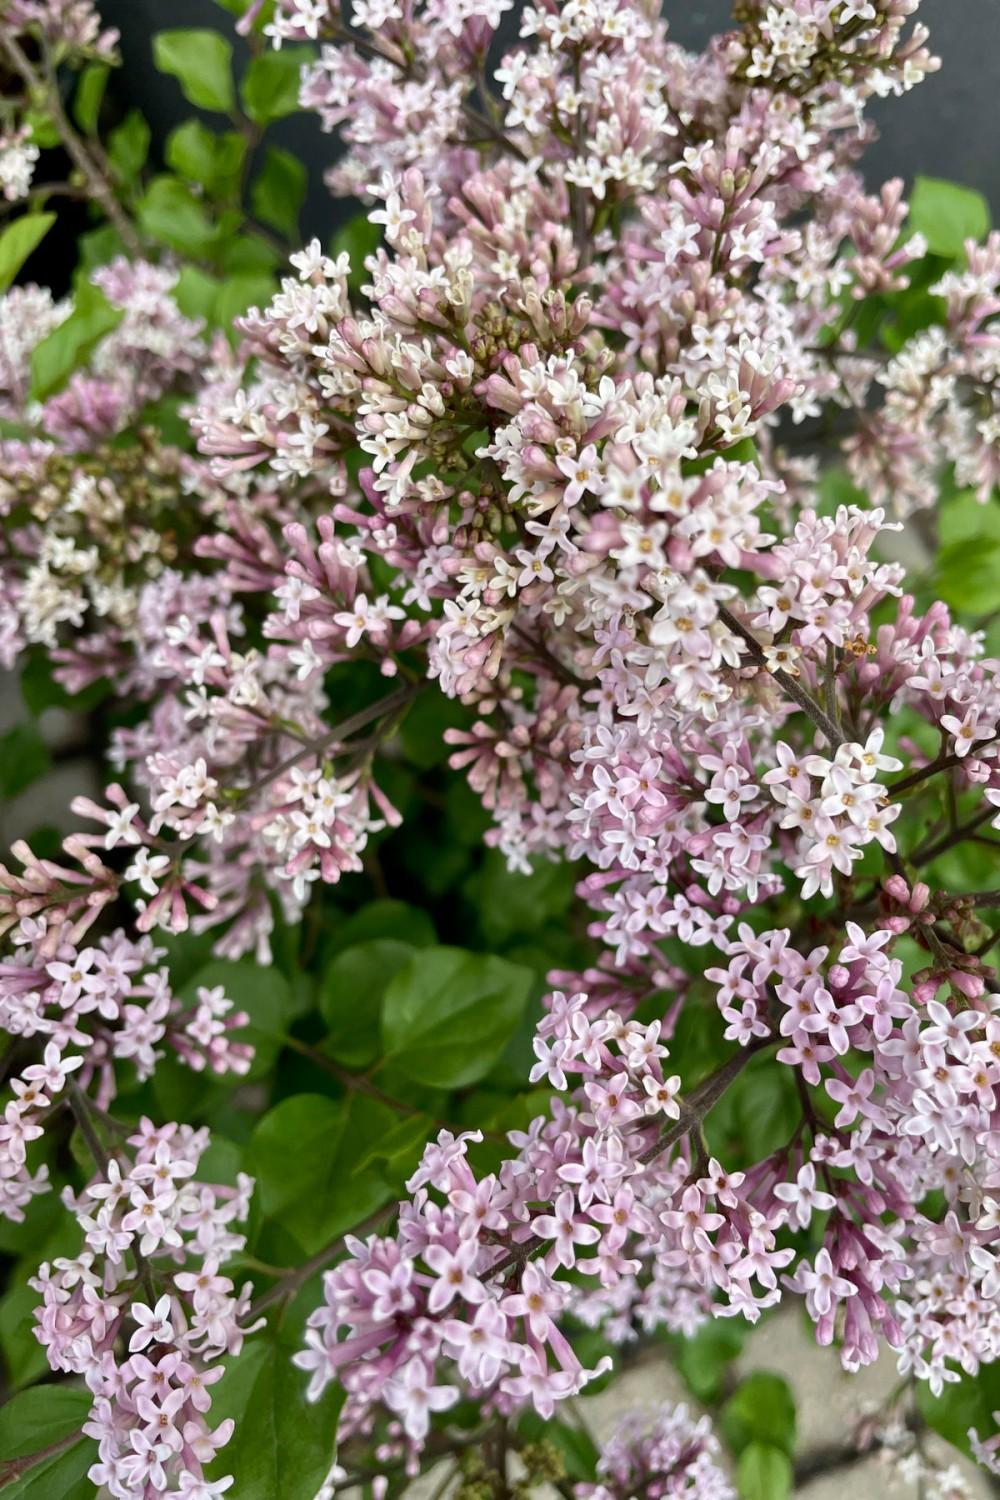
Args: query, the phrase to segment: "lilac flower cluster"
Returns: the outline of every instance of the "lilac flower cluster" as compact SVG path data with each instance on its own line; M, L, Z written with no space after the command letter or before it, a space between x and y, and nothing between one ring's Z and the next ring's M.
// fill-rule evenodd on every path
M552 1116L509 1138L517 1150L496 1175L476 1176L467 1155L481 1134L440 1135L407 1185L414 1197L402 1207L397 1236L349 1242L351 1257L325 1277L325 1304L311 1317L308 1347L296 1360L312 1373L310 1392L315 1398L333 1378L349 1392L341 1423L344 1434L368 1430L382 1402L399 1418L401 1442L416 1456L427 1436L429 1411L447 1409L465 1388L505 1412L530 1402L543 1417L606 1368L584 1369L559 1324L568 1311L608 1328L613 1316L627 1338L631 1323L691 1330L711 1312L713 1288L725 1298L715 1309L754 1320L779 1298L778 1275L795 1255L775 1238L791 1211L773 1194L773 1173L750 1183L712 1158L700 1163L672 1149L707 1111L735 1070L729 1064L682 1105L659 1023L645 1026L612 1011L596 1013L585 995L556 992L534 1042L539 1061L532 1075L565 1092L568 1072L582 1076L567 1102L554 1098ZM834 1201L799 1189L791 1197L800 1218Z
M675 1406L663 1404L650 1414L629 1413L601 1449L597 1483L577 1485L576 1493L580 1500L655 1500L661 1497L695 1497L699 1500L734 1500L735 1492L714 1460L719 1448L707 1418L693 1419L683 1404Z
M116 261L100 284L125 315L82 375L42 413L49 439L0 444L10 514L0 635L10 661L32 640L50 645L71 688L105 674L145 702L146 718L114 731L119 782L75 809L99 830L69 837L62 863L16 849L24 873L0 872L0 915L14 951L0 969L0 1024L46 1052L18 1075L0 1132L6 1211L16 1217L45 1181L27 1162L51 1096L64 1093L93 1131L113 1094L116 1059L150 1072L162 1041L192 1067L245 1068L226 996L206 991L191 1013L173 999L152 933L217 930L216 952L269 962L275 896L289 921L304 912L312 886L360 869L371 833L400 819L373 773L377 755L426 681L469 711L470 727L447 731L453 759L493 818L487 840L519 871L541 857L576 859L599 959L582 974L553 974L529 1080L556 1094L493 1171L477 1170L478 1132L441 1133L410 1180L395 1232L349 1239L298 1357L315 1398L335 1379L347 1393L340 1430L414 1470L436 1420L468 1393L502 1417L532 1406L544 1419L590 1380L568 1333L574 1319L620 1343L660 1326L686 1334L712 1315L751 1320L792 1292L852 1371L890 1345L902 1371L940 1388L998 1357L1000 999L975 901L925 884L922 869L1000 814L1000 678L983 636L907 595L889 518L929 504L943 461L985 501L996 481L1000 236L941 277L944 325L915 334L890 360L862 345L854 313L867 297L895 295L924 253L897 183L869 195L857 171L867 98L905 91L935 67L911 0L780 0L740 6L741 23L698 56L676 47L656 9L633 0L552 0L520 11L517 39L486 78L504 5L355 3L351 31L328 0L281 0L266 28L275 42L319 41L301 96L349 145L330 182L367 200L384 242L360 267L310 244L270 305L239 320L241 346L199 363L198 328L176 311L169 272ZM202 1137L180 1125L134 1137L73 1207L101 1271L45 1273L42 1331L57 1368L94 1370L100 1480L116 1495L215 1495L198 1468L216 1446L191 1387L241 1340L249 1304L219 1273L249 1189L190 1189ZM706 1431L677 1411L611 1445L594 1496L649 1492L728 1496ZM744 1068L780 1065L802 1109L788 1141L739 1172L712 1155L701 1125ZM161 492L91 453L173 380L189 390L200 459L159 453ZM1 414L25 418L29 351L63 311L28 287L8 294L11 336L0 355ZM671 1045L709 985L729 1055L712 1074L692 1080L671 1067ZM844 419L843 460L871 503L826 503L807 425L825 413ZM329 697L328 671L349 660L375 664L389 686L379 701L344 718ZM178 560L157 508L184 489L195 544ZM190 1255L202 1263L141 1304L135 1287ZM86 935L121 899L132 906L137 934ZM925 799L942 776L950 788L942 822ZM663 953L704 951L695 976ZM137 1325L121 1364L114 1345L124 1318Z
M93 281L121 317L116 327L98 342L86 370L75 372L64 389L40 404L30 400L32 352L73 313L70 301L54 302L48 292L35 287L14 288L0 300L5 335L0 356L0 414L25 436L0 438L0 513L5 521L0 551L0 663L9 668L29 643L66 649L67 626L79 634L64 656L63 678L71 688L120 666L135 632L143 584L162 577L177 559L184 533L193 529L198 510L192 503L187 519L177 513L178 491L192 480L183 455L146 430L127 448L115 442L148 402L188 382L202 353L199 322L182 316L172 296L177 272L120 258L95 272Z
M61 56L80 54L85 57L109 58L113 57L118 38L116 29L103 27L98 8L91 0L5 0L4 23L12 36L22 33L25 40L40 38L57 48Z
M66 1202L84 1230L84 1248L77 1256L43 1264L32 1285L41 1296L37 1333L53 1369L83 1375L94 1400L84 1431L98 1442L99 1461L88 1471L91 1481L119 1500L153 1500L166 1492L194 1500L216 1500L232 1479L207 1481L203 1469L232 1436L232 1419L210 1429L211 1386L223 1375L222 1357L239 1353L246 1333L251 1331L249 1285L238 1292L221 1268L246 1242L232 1225L247 1218L253 1182L242 1176L236 1188L217 1187L195 1179L199 1160L209 1143L207 1132L176 1125L158 1128L145 1119L77 1198L67 1189Z
M91 946L83 946L78 928L54 920L51 909L46 916L24 915L12 933L12 954L0 964L0 1026L22 1046L36 1040L44 1045L43 1059L13 1074L0 1132L0 1213L19 1222L30 1199L47 1188L47 1167L30 1172L26 1162L27 1143L40 1139L68 1074L81 1070L73 1087L89 1091L96 1106L105 1111L117 1094L116 1064L128 1064L139 1081L150 1077L164 1054L162 1042L193 1071L242 1074L248 1070L254 1049L233 1035L247 1024L247 1014L235 1010L221 987L199 987L195 1005L188 1008L173 994L167 969L160 962L165 955L146 935L133 939L120 930L100 937ZM31 864L20 906L32 907L31 874L53 879L56 870Z

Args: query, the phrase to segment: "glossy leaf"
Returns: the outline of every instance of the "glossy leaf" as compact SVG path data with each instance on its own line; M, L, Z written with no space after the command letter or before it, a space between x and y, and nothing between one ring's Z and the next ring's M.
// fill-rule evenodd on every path
M80 74L73 103L73 115L76 122L86 135L91 135L95 133L110 71L106 64L92 63L86 66Z
M235 1423L234 1434L209 1471L215 1477L231 1474L234 1478L233 1494L242 1500L313 1500L327 1477L336 1455L336 1424L343 1393L333 1384L316 1405L306 1402L307 1377L290 1362L298 1345L272 1327L248 1340L239 1357L229 1362L224 1378L213 1390L211 1424L231 1417Z
M412 944L385 938L354 945L337 954L325 970L319 989L318 1005L329 1030L323 1047L331 1056L353 1067L364 1067L373 1062L379 1054L382 1004L387 985L417 951Z
M497 1060L518 1025L532 985L532 971L493 956L470 953L456 948L434 948L417 953L387 986L383 1011L383 1040L385 1052L407 1076L419 1082L445 1088L460 1088L483 1078Z
M179 175L202 186L212 195L232 192L238 184L246 149L246 142L240 134L234 131L218 134L210 130L197 120L188 120L171 132L165 147L165 158L168 166Z
M396 1125L396 1117L389 1108L357 1094L346 1102L314 1094L298 1094L279 1103L257 1125L249 1147L249 1168L257 1178L260 1205L266 1217L276 1219L308 1255L352 1228L389 1199L391 1193L376 1163L361 1165L373 1142L384 1138Z
M307 175L304 165L289 152L273 147L267 150L262 167L251 187L251 201L255 216L263 223L292 238L298 234L298 218L305 195Z
M984 197L976 191L953 182L918 175L909 201L909 221L912 228L923 235L932 254L953 258L963 254L966 239L983 239L990 229L989 207Z
M232 46L218 31L193 28L162 31L153 38L153 54L156 68L177 78L186 99L197 107L229 114L236 104L231 66Z
M79 282L75 291L73 312L36 346L31 355L31 397L36 400L44 400L62 388L76 370L84 365L97 344L121 322L125 310L113 306L98 287L84 279Z
M723 1408L720 1421L722 1433L731 1448L738 1453L753 1442L769 1444L787 1453L794 1452L796 1433L796 1412L794 1398L787 1383L780 1375L766 1371L757 1371L747 1377Z
M331 955L344 949L376 938L387 938L421 948L432 946L437 941L432 918L421 908L393 899L371 901L335 926L329 936L324 950Z
M118 178L124 183L132 185L146 162L150 148L151 134L149 126L140 112L132 109L121 124L110 132L108 138L108 159Z
M944 1385L940 1395L935 1397L925 1381L915 1382L916 1401L922 1419L945 1440L967 1455L971 1455L970 1432L976 1432L982 1440L992 1436L997 1428L993 1413L1000 1408L1000 1367L995 1364L984 1366L977 1376L962 1375L958 1381Z
M93 1441L81 1435L73 1442L74 1434L78 1434L90 1410L91 1396L84 1388L46 1384L29 1388L10 1399L0 1410L0 1460L6 1461L30 1455L67 1440L66 1447L27 1469L2 1489L4 1500L92 1500L95 1488L86 1477L88 1468L96 1461L97 1451Z
M754 1441L747 1446L740 1455L737 1476L739 1493L743 1500L786 1500L792 1493L793 1468L790 1459L781 1448L765 1443Z
M209 251L219 238L219 226L206 207L179 178L162 175L153 181L138 206L139 222L144 231L154 239L171 248L197 257Z
M30 213L17 218L0 233L0 293L12 283L24 263L37 247L55 222L56 216L52 213Z
M0 797L12 799L47 772L51 764L51 758L47 747L36 725L30 722L15 726L0 736Z
M240 90L243 107L249 118L259 124L266 124L298 111L301 68L315 57L313 49L306 47L284 47L279 51L271 51L252 58L241 81Z

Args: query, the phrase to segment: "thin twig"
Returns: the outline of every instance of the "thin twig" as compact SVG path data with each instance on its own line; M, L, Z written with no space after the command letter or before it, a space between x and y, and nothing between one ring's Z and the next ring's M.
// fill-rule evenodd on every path
M996 815L996 809L989 805L963 824L945 834L934 842L919 849L911 857L910 863L916 868L921 868L961 842L985 822Z
M34 96L46 95L46 107L66 152L86 183L90 196L102 209L120 237L127 250L134 256L141 254L142 246L133 226L121 208L99 163L74 129L63 108L57 85L53 79L43 79L8 28L6 34L0 29L0 44L14 69Z
M844 742L839 728L824 710L796 680L783 670L770 670L762 647L750 630L725 607L719 607L719 619L747 645L748 653L755 664L769 671L786 693L807 715L822 732L835 752Z
M961 764L963 758L954 753L941 755L933 761L886 787L889 794L894 797L910 789L942 771ZM995 735L973 744L969 753L975 755L977 751L995 742Z
M396 1211L393 1206L383 1206L310 1257L299 1266L292 1269L271 1288L252 1302L248 1315L250 1321L271 1306L292 1294L314 1274L332 1261L342 1252L349 1237L364 1235Z
M84 1436L82 1428L78 1428L40 1449L19 1457L0 1463L0 1490L14 1483L32 1468L69 1448Z
M418 693L422 684L409 684L366 708L349 717L318 738L308 742L253 783L246 794L255 794L311 755L318 755L335 744L343 742L358 730L408 704Z
M109 1177L111 1159L96 1130L91 1103L74 1079L68 1078L66 1082L66 1100L93 1159L106 1181ZM156 1290L149 1264L135 1242L131 1247L148 1305L152 1308L156 1301Z
M414 64L393 56L367 37L344 26L336 26L331 33L333 40L343 45L352 47L362 55L371 60L381 60L396 68L406 78L421 79L422 73ZM488 138L521 163L528 163L529 157L495 122L468 102L462 102L461 109L464 117Z

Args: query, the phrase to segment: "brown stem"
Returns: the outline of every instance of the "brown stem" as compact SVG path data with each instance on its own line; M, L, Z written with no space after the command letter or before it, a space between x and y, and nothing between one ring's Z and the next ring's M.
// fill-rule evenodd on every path
M91 1103L74 1079L68 1078L66 1084L66 1100L90 1152L104 1178L108 1180L110 1168L110 1158L98 1133L94 1122ZM131 1247L148 1305L152 1308L157 1300L155 1286L149 1265L136 1244Z
M363 1235L375 1228L396 1210L390 1207L382 1207L284 1275L277 1283L253 1302L249 1310L248 1317L251 1321L268 1308L292 1294L316 1272L323 1268L343 1250L348 1237Z
M541 638L536 639L515 623L512 628L514 634L522 640L532 653L537 655L564 684L575 687L582 692L589 684L558 658Z
M962 841L985 822L996 815L996 809L992 806L988 806L963 824L952 830L931 844L915 852L910 861L914 868L920 868L929 863Z
M401 72L404 77L421 78L421 71L412 64L393 56L367 37L344 26L335 26L330 34L333 40L342 45L351 46L363 56L387 62ZM461 107L464 117L488 138L521 163L526 163L529 159L525 152L486 114L480 111L468 102L463 102Z
M4 1489L18 1480L32 1468L69 1448L84 1436L82 1428L69 1433L40 1449L16 1458L10 1459L0 1464L0 1489Z
M253 783L244 795L255 794L309 756L320 754L334 745L342 742L358 730L406 705L420 691L421 683L406 685L378 702L352 715L318 738L308 742Z
M91 150L81 140L65 113L55 81L41 76L9 29L6 35L0 30L0 43L13 68L36 98L45 97L45 105L67 154L85 181L91 198L99 205L119 235L127 250L134 256L141 255L142 247L139 238L116 198L106 176Z
M939 756L936 760L889 785L887 789L892 796L897 796L942 771L961 764L963 757L951 753ZM997 736L991 736L971 746L970 753L974 755L980 749L995 742Z
M697 1088L679 1117L638 1160L644 1165L656 1159L678 1140L700 1125L710 1111L757 1052L770 1045L773 1039L769 1036L757 1040L735 1054Z
M816 701L787 673L780 669L770 673L785 692L807 715L823 734L834 751L844 742L839 728ZM737 635L746 645L751 659L760 667L769 670L765 654L755 636L725 607L720 606L719 617L731 632Z
M875 1433L863 1448L854 1443L830 1444L821 1446L797 1460L794 1467L794 1477L796 1488L805 1485L813 1479L839 1469L849 1467L866 1459L883 1447L885 1439ZM911 1433L916 1434L923 1430L924 1424L916 1411L907 1415L906 1424Z
M953 901L957 903L967 903L975 907L983 907L987 908L1000 907L1000 890L992 890L968 893L958 893L942 898L946 901Z

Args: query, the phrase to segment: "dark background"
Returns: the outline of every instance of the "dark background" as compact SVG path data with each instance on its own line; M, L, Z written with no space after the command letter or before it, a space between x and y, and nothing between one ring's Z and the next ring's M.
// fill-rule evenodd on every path
M865 160L865 172L872 186L898 175L910 183L914 173L949 178L978 189L990 200L995 221L1000 221L1000 160L997 97L1000 92L1000 0L923 0L917 17L930 28L932 49L942 58L942 69L901 99L874 100L868 111L882 135ZM152 63L151 36L158 30L177 27L212 27L232 36L240 58L246 50L234 31L232 17L212 0L98 0L104 21L120 30L124 67L117 73L115 86L122 103L138 105L151 124L155 142L161 142L172 126L192 114L173 79L156 73ZM352 209L331 199L322 186L322 170L336 155L335 139L322 133L315 116L300 114L271 127L269 139L298 155L310 169L311 189L302 218L303 236L319 235L322 240ZM729 24L731 0L665 0L673 40L695 48Z

